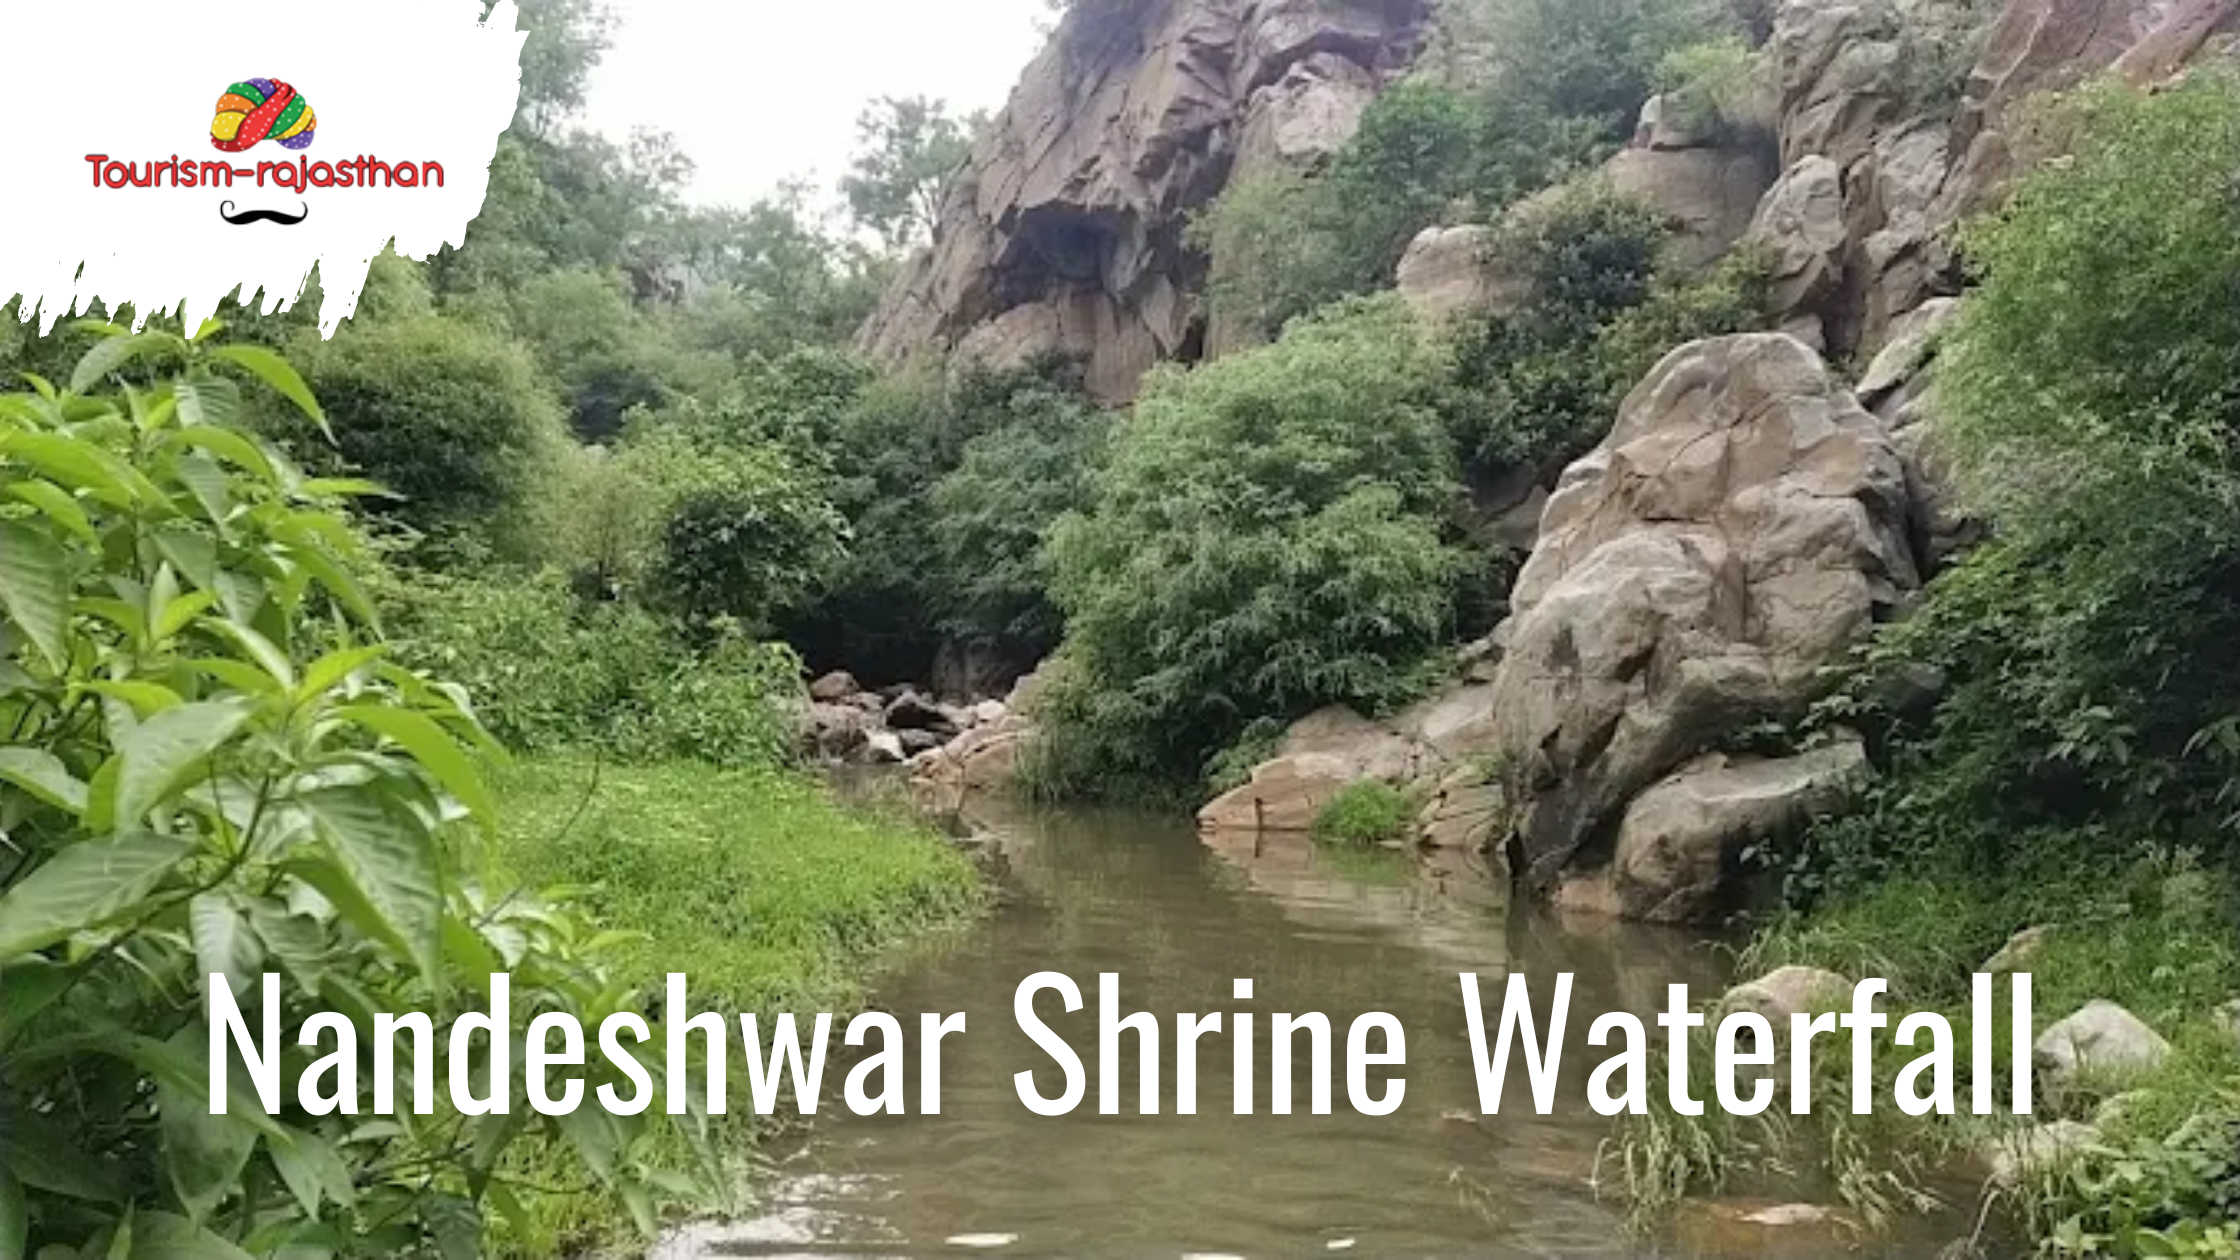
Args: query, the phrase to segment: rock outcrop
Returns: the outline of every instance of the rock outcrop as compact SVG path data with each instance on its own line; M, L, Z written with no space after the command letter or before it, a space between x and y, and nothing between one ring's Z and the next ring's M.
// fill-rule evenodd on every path
M859 335L860 348L888 362L931 350L1002 365L1051 349L1086 354L1090 389L1109 402L1130 399L1143 372L1160 360L1195 358L1206 334L1197 296L1203 264L1183 243L1187 215L1215 198L1237 171L1276 162L1312 163L1344 142L1380 85L1410 63L1426 36L1433 0L1146 0L1131 5L1078 7L1031 66L946 197L932 246L910 262Z
M2049 154L2018 152L2017 106L2037 93L2065 88L2110 67L2140 83L2166 78L2240 27L2240 0L2008 0L1989 23L1965 0L1783 0L1773 12L1769 44L1779 99L1777 113L1784 177L1761 208L1753 233L1780 262L1776 296L1786 328L1833 355L1871 356L1887 344L1894 322L1933 297L1956 292L1959 276L1949 230L1964 217L1996 205L2026 163ZM1944 105L1946 58L1981 41L1957 106ZM1840 215L1830 215L1830 177Z
M1504 764L1516 805L1527 882L1548 887L1583 848L1608 836L1632 799L1705 747L1748 724L1794 711L1814 678L1870 621L1919 584L1907 532L1909 508L1904 467L1883 426L1832 380L1818 354L1790 336L1763 333L1698 342L1671 353L1630 395L1608 440L1566 472L1544 518L1541 542L1515 585L1508 649L1489 695L1494 751Z
M1373 780L1396 784L1410 781L1422 771L1425 753L1415 740L1342 707L1330 707L1292 725L1280 742L1275 757L1256 768L1249 782L1207 804L1197 815L1200 829L1307 833L1330 800L1352 783Z
M1618 829L1614 858L1607 869L1582 878L1590 882L1583 890L1567 884L1564 899L1641 922L1712 923L1731 910L1731 895L1744 882L1743 855L1749 846L1774 840L1841 806L1870 770L1863 744L1848 741L1787 758L1734 757L1707 753L1640 794L1628 806Z

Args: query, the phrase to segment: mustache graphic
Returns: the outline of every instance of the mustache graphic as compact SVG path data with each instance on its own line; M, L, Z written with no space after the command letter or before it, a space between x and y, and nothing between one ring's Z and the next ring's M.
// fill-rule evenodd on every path
M235 203L229 199L221 204L220 210L221 218L234 225L245 225L258 222L271 222L283 225L293 225L304 221L308 216L308 207L305 203L303 212L293 216L270 210L250 210L234 213Z

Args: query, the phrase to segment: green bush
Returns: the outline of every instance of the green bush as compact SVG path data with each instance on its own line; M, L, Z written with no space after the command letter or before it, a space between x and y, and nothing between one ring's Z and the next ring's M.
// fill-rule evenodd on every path
M1941 703L1927 714L1864 712L1886 730L1901 772L1873 796L1883 834L1901 836L1920 854L1969 860L1991 873L2045 832L2156 836L2231 856L2231 786L2240 758L2240 661L2226 648L2240 628L2240 459L2234 455L2235 401L2240 391L2240 240L2232 174L2240 157L2240 90L2226 74L2205 74L2153 95L2110 84L2085 91L2056 117L2075 134L2076 158L2030 176L2004 212L1966 237L1981 283L1943 344L1937 376L1942 428L1968 498L1996 520L1998 537L1936 583L1917 613L1874 643L1857 697L1873 698L1877 679L1932 670L1946 681ZM1865 852L1899 864L1917 856L1883 843Z
M1083 396L1064 388L1029 385L1009 394L1001 404L1009 416L999 426L965 444L959 465L934 484L928 497L932 536L942 579L938 600L942 629L952 638L1021 665L1039 661L1059 644L1063 620L1051 600L1044 544L1049 530L1061 515L1083 502L1096 471L1102 465L1113 424Z
M770 766L789 762L793 751L792 712L800 700L800 662L783 647L721 636L710 648L689 643L659 617L632 603L579 599L556 570L472 578L416 573L386 593L404 658L456 681L471 699L479 718L508 746L527 753L599 748L634 762L678 758L720 766Z
M1021 671L1034 665L1053 625L1036 555L1036 539L1079 484L1084 469L1064 464L1071 454L1090 459L1103 427L1072 363L1050 359L1010 371L968 370L952 376L910 370L869 383L813 361L796 361L796 378L808 386L805 405L764 410L749 422L760 432L780 425L815 450L833 501L849 523L850 544L816 598L783 623L785 634L813 661L847 667L868 681L926 680L945 639L954 637L1016 653L1008 662ZM1015 474L995 461L1016 457L1051 475L1048 483ZM994 448L974 456L983 439Z
M519 347L469 322L431 315L345 328L309 355L306 374L327 409L340 453L349 464L401 497L391 510L413 526L432 532L488 524L508 511L563 438L553 404L538 385L531 362Z
M1312 825L1312 836L1319 842L1364 848L1399 840L1406 836L1414 824L1415 810L1408 794L1398 787L1379 781L1363 781L1348 785L1333 797L1318 814Z
M1092 749L1069 777L1194 778L1212 755L1258 719L1294 717L1333 701L1374 709L1401 698L1416 679L1411 668L1449 629L1459 557L1444 539L1459 497L1450 450L1434 405L1447 368L1396 298L1342 306L1298 324L1276 346L1154 376L1097 480L1089 509L1061 520L1052 536L1054 591L1067 619L1068 686L1052 704L1052 741Z
M1509 220L1495 240L1489 265L1517 282L1527 295L1515 309L1458 330L1458 378L1447 413L1467 467L1478 475L1522 468L1551 475L1602 438L1626 395L1666 352L1690 340L1758 327L1764 321L1763 264L1753 252L1738 253L1702 276L1674 267L1665 256L1666 231L1654 211L1590 183L1546 199Z
M529 1140L566 1153L569 1170L612 1189L651 1230L657 1201L680 1187L654 1160L683 1130L662 1116L620 1117L588 1108L565 1124L524 1111L464 1142L460 1116L373 1123L371 1076L333 1080L341 1113L313 1114L295 1087L305 1056L282 1067L281 1106L268 1113L235 1063L225 1100L208 1097L206 987L228 985L258 1027L260 972L283 974L281 1026L296 1030L315 1012L339 1011L363 1028L375 1012L427 1011L440 1025L486 1000L489 973L510 971L514 1018L561 1011L595 1027L625 996L607 974L608 951L578 914L480 877L479 846L496 825L474 754L490 742L447 685L388 660L358 575L367 562L325 486L304 480L267 445L200 406L219 369L246 369L317 417L297 375L268 351L105 327L63 392L0 396L0 496L27 507L0 517L0 810L8 838L0 913L0 1249L12 1255L237 1256L262 1253L467 1254L478 1248L486 1212L518 1213L525 1193L506 1173L507 1150ZM106 381L138 360L179 363L178 374L141 390L109 392ZM524 1096L519 1057L506 1088Z
M1738 35L1727 35L1672 50L1658 64L1654 81L1660 95L1682 125L1697 132L1729 132L1747 118L1753 97L1765 89L1770 63L1766 55L1754 49Z
M1262 338L1274 336L1289 321L1336 299L1385 287L1411 239L1469 193L1480 136L1477 115L1466 96L1420 77L1407 80L1384 93L1364 112L1360 128L1319 177L1278 170L1242 179L1196 219L1191 237L1213 260L1207 298L1214 314Z

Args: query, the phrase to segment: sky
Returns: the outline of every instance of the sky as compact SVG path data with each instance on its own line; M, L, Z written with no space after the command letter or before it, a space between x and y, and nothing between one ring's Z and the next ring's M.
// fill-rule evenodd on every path
M620 20L612 47L590 81L586 121L618 142L639 124L671 132L698 169L686 199L700 205L745 204L769 193L788 177L806 176L826 192L844 172L860 110L878 97L925 95L948 101L959 115L1000 106L1041 41L1036 22L1047 17L1046 0L608 0Z

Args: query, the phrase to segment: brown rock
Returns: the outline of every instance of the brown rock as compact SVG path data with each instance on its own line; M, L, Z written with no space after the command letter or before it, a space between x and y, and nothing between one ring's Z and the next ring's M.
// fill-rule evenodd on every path
M1876 615L1919 585L1907 531L1909 507L1904 468L1882 425L1833 382L1821 358L1791 337L1763 334L1701 341L1673 352L1631 393L1604 444L1566 471L1544 518L1542 538L1515 585L1507 651L1488 697L1494 750L1514 792L1530 885L1548 888L1582 845L1616 820L1633 797L1729 731L1793 711L1804 702L1815 678Z
M906 265L858 336L859 347L885 363L954 350L982 362L1011 363L1044 349L1084 354L1090 389L1109 402L1130 400L1144 371L1162 359L1195 357L1206 336L1198 302L1203 263L1183 242L1187 217L1216 197L1239 166L1309 159L1344 140L1371 90L1409 63L1424 38L1433 0L1146 0L1125 6L1078 6L1030 67L944 200L933 245Z
M1748 846L1774 840L1841 804L1870 770L1863 745L1853 740L1778 760L1713 754L1696 760L1633 799L1620 825L1610 884L1619 916L1646 922L1687 923L1712 922L1732 908L1743 871L1740 856Z
M1747 141L1731 146L1675 148L1635 147L1620 152L1603 168L1603 176L1614 190L1654 208L1672 228L1674 257L1683 267L1703 268L1727 253L1750 229L1759 203L1778 175L1769 147Z
M1249 782L1207 804L1197 815L1200 830L1250 830L1274 832L1307 832L1332 798L1350 784L1371 780L1400 784L1415 778L1426 764L1421 750L1407 738L1346 708L1332 706L1294 724L1279 743L1276 756L1255 769Z
M1504 281L1494 268L1491 252L1496 230L1482 224L1427 228L1413 239L1397 268L1397 288L1418 318L1430 323L1445 323L1461 317L1507 312L1523 297L1521 286Z

